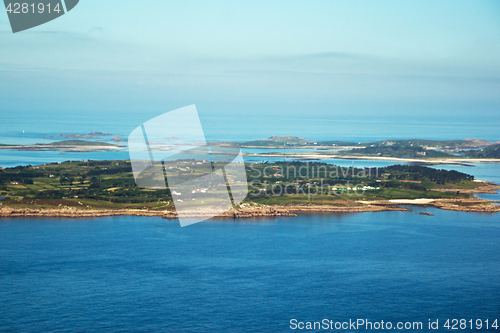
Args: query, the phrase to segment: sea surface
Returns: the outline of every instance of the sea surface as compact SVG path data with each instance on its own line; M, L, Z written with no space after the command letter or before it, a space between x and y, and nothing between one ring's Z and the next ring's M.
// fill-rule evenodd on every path
M347 214L315 214L289 218L236 220L218 219L181 229L176 221L142 217L117 217L74 220L49 218L43 219L0 219L0 332L290 332L290 320L307 321L362 319L397 322L438 320L443 324L446 319L500 319L500 215L454 212L428 208L415 208L413 212L390 212ZM418 215L423 210L435 216Z
M207 113L202 107L198 107L198 112L207 140L220 141L237 141L241 142L264 139L273 136L297 136L312 140L339 140L361 142L395 139L423 139L446 140L473 138L482 139L495 142L500 140L500 116L490 117L434 117L413 115L403 112L399 116L386 117L368 116L358 117L354 114L346 114L340 110L334 111L328 116L316 116L313 110L300 115L296 114L284 116L258 113L254 114L227 113L223 116ZM145 122L170 110L143 110L139 112L121 112L115 111L106 112L38 112L34 111L2 112L2 122L0 126L0 143L45 143L55 141L50 136L56 137L61 134L87 134L94 131L98 131L127 138L131 131Z

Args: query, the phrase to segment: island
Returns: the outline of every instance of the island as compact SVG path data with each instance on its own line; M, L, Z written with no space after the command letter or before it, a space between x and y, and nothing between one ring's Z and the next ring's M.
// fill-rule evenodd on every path
M76 140L64 140L62 141L58 141L46 144L20 145L10 145L0 144L0 149L14 150L25 151L54 151L77 152L113 151L118 150L123 150L126 146L122 146L105 142L96 141ZM118 136L113 139L115 142L122 141Z
M387 140L372 142L326 141L315 141L293 136L273 136L267 139L244 142L210 142L211 145L228 146L238 146L243 148L243 155L247 157L289 158L307 160L342 159L349 159L384 160L402 163L440 164L454 164L465 165L481 162L500 162L500 142L491 142L479 139L449 140ZM102 141L95 141L81 140L81 138L93 138L105 136L112 136L112 134L95 131L88 134L61 134L58 138L75 138L71 140L56 141L51 143L26 145L0 144L0 149L11 150L34 151L92 152L97 151L116 151L125 150L126 146L117 143L128 141L118 136ZM166 137L164 142L151 142L157 144L164 145L163 149L175 149L176 143L168 142L179 138ZM247 149L261 150L252 152Z
M350 159L383 160L407 163L436 164L455 164L464 165L481 162L500 162L500 142L492 142L476 139L452 140L388 140L373 142L322 141L312 141L297 137L283 136L279 137L273 136L268 139L239 143L242 147L275 150L271 152L246 153L245 156L281 158L290 158L307 160L338 159ZM296 152L297 149L308 149L308 152Z
M222 215L226 217L291 216L306 212L328 212L332 213L373 212L392 210L409 211L412 205L428 206L457 211L492 213L500 211L500 206L496 202L473 197L477 193L496 193L500 186L475 179L472 175L455 171L440 170L421 165L396 165L379 168L345 168L316 161L281 161L283 162L245 163L248 182L248 196L242 203ZM130 215L153 216L175 219L176 215L171 193L174 189L145 189L137 186L134 179L130 161L92 161L88 160L0 169L0 217L30 216L51 216L76 217ZM207 161L182 160L165 163L165 167L189 178L199 174ZM208 197L212 191L228 190L227 183L214 183L204 190ZM221 169L225 164L213 163L215 169ZM186 193L184 198L190 201L190 194Z

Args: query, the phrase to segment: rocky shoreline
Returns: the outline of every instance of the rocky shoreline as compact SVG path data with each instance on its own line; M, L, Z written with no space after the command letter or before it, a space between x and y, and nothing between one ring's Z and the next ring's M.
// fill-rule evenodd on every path
M14 208L6 207L0 209L0 217L51 217L74 218L88 218L97 217L120 216L136 216L159 217L170 219L177 219L177 212L168 210L164 211L140 210L123 209L113 210L77 209L73 208L53 209L44 209ZM219 217L236 218L269 217L289 217L297 215L285 209L270 207L262 208L231 210L217 216ZM211 216L208 212L204 212L194 211L184 217L198 217Z
M500 191L500 185L497 185L491 182L477 180L477 182L481 184L476 188L472 189L434 189L435 191L446 192L458 192L466 194L496 194L499 189Z
M372 205L370 204L368 205L346 206L329 206L325 205L311 206L292 206L282 207L287 209L291 212L298 213L298 214L303 213L354 213L369 212L392 211L408 211L408 209L395 206Z
M333 160L370 160L393 161L403 163L415 163L433 165L447 164L458 165L471 166L475 163L500 163L500 159L496 158L427 158L414 158L392 157L365 155L347 155L315 153L298 153L292 152L285 155L280 152L274 152L272 153L245 153L244 156L253 157L283 157L307 160L322 160L326 159Z
M221 218L232 218L236 219L262 217L293 217L303 213L349 213L395 211L408 211L408 209L400 206L423 206L455 211L492 213L500 212L500 206L490 201L476 198L469 199L430 199L362 201L357 205L336 206L324 205L266 206L235 209L225 212L216 217ZM86 218L116 216L134 216L161 217L167 219L178 219L177 212L170 210L161 211L133 209L104 209L100 210L92 209L63 208L59 209L41 209L1 207L0 212L0 217L49 217L72 218ZM183 215L187 217L200 218L213 215L208 212L195 211Z
M392 207L390 206L398 207L402 205L417 206L422 206L433 207L445 210L449 210L467 212L474 212L491 213L500 212L500 205L497 205L490 201L477 198L472 198L468 199L420 199L406 200L407 199L398 200L363 201L364 204L386 207Z

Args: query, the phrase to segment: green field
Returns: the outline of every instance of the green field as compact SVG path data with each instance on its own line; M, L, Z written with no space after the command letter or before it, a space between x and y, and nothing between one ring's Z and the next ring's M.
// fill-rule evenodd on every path
M246 200L262 204L281 205L311 203L316 204L345 205L360 200L432 198L464 198L470 195L459 193L461 189L472 189L478 186L473 176L455 171L438 170L422 166L397 165L383 168L362 169L352 168L344 168L317 162L275 162L277 163L246 164L249 194ZM134 179L129 161L74 161L61 163L11 168L0 170L0 197L6 198L1 202L3 206L22 207L74 207L79 209L104 208L110 209L127 208L145 208L155 210L165 210L173 207L172 197L169 189L144 189L137 186ZM167 163L167 174L172 173L184 180L195 179L205 174L210 165L192 160ZM211 193L227 191L226 184L210 183ZM222 168L223 164L213 164L214 169ZM449 192L435 191L448 188ZM206 200L210 200L210 195L206 194Z
M465 152L464 156L472 158L491 158L500 159L500 144L496 144L482 149Z

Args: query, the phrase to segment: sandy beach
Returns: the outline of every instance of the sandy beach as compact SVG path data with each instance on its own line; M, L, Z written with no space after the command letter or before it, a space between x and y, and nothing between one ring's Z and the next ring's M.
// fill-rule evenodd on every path
M244 156L253 157L281 157L303 159L318 159L341 160L373 160L392 161L406 163L440 164L456 164L461 165L479 163L500 163L500 159L483 159L453 158L449 159L441 158L401 158L393 157L371 156L359 156L355 155L351 156L345 155L327 155L319 153L317 154L300 154L296 153L286 154L277 153L275 154L244 154Z

